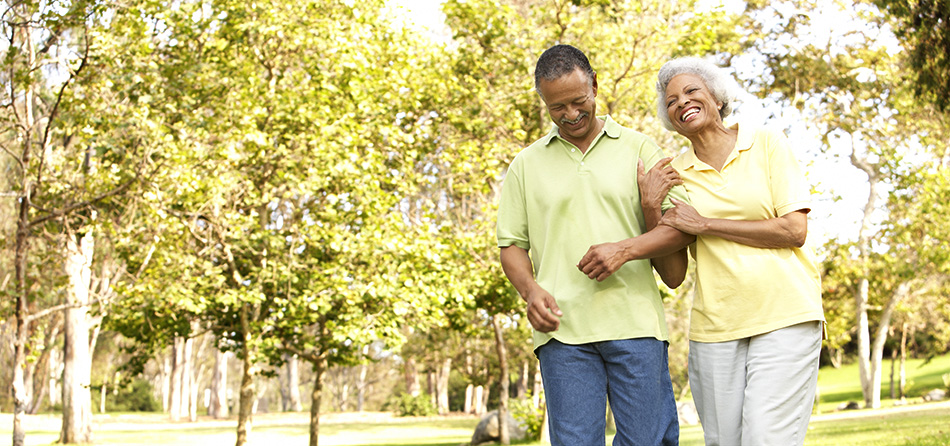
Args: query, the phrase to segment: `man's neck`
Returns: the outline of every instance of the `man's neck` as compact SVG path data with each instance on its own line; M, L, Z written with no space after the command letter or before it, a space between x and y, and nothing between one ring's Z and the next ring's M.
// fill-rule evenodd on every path
M587 137L582 140L576 140L567 138L561 135L562 138L576 146L581 152L586 154L590 146L603 131L606 122L602 119L595 117L594 123L595 127L594 131L590 132Z

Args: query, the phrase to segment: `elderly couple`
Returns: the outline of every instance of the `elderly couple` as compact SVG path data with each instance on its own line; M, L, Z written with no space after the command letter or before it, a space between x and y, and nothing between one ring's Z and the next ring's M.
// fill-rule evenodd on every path
M535 86L554 124L551 132L516 155L505 177L499 205L497 235L504 272L527 304L527 316L534 329L534 347L541 366L552 444L567 446L603 445L607 398L618 425L614 445L678 445L679 425L668 368L667 329L653 268L668 287L678 287L686 277L688 248L696 263L696 284L689 329L689 382L708 445L801 445L804 441L817 384L818 358L824 329L819 274L813 252L805 246L810 192L790 142L782 132L744 125L725 126L722 119L731 113L737 83L715 65L692 57L666 62L657 75L657 115L666 128L687 137L692 147L671 160L646 136L596 114L597 76L583 52L569 45L556 45L541 54L535 69Z

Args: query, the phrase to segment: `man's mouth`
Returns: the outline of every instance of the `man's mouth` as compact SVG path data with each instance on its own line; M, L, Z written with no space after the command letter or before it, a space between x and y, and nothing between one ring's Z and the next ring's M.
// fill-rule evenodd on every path
M574 120L562 119L560 123L570 125L575 125L580 122L583 118L587 117L588 113L582 113Z

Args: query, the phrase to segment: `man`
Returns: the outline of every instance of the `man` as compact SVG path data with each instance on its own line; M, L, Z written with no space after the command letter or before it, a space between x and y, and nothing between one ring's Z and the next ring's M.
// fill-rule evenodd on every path
M658 223L661 208L655 197L645 197L642 210L638 181L662 181L672 173L658 146L646 136L617 124L608 116L596 117L597 77L584 53L570 45L556 45L540 55L535 72L535 85L555 125L550 133L520 152L511 163L501 193L497 231L503 271L527 304L527 316L534 329L535 352L540 361L553 446L604 445L605 413L608 395L617 425L616 445L678 445L678 424L667 359L667 331L663 308L649 258L653 259L663 281L675 288L685 277L687 235ZM685 191L679 185L670 195L687 202ZM644 166L660 165L644 177ZM666 199L663 209L673 206Z

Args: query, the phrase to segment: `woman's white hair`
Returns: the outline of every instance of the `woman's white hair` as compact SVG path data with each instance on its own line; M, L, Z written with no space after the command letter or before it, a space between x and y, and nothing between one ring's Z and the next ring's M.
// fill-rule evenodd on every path
M657 89L657 116L667 130L675 130L667 112L666 97L666 90L669 84L674 77L681 74L693 74L701 78L716 100L723 104L719 111L720 117L724 119L732 113L734 104L739 93L740 89L734 78L712 62L696 57L681 57L666 62L658 72Z

